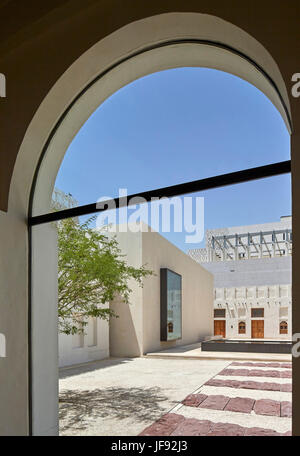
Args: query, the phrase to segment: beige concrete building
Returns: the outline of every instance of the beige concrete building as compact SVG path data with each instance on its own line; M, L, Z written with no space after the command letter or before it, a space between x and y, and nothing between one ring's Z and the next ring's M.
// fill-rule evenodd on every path
M291 273L292 237L291 217L281 217L280 221L265 224L233 227L206 231L206 248L190 250L188 254L214 275L214 334L229 338L244 338L287 339L291 340L292 334L291 324L292 316Z
M224 331L224 335L228 338L248 339L253 338L275 339L277 340L286 339L291 340L292 335L291 326L291 284L286 285L258 286L243 287L215 288L214 293L214 334Z
M110 321L110 352L112 356L140 356L148 352L160 350L173 346L193 343L198 341L202 338L212 335L213 329L213 276L183 252L156 232L145 231L148 227L144 226L142 231L136 232L116 233L117 239L122 250L127 256L129 264L139 267L145 263L148 269L154 270L155 274L144 281L144 287L140 288L136 284L132 284L132 294L130 306L116 300L111 306L120 317ZM171 341L161 341L160 274L160 268L166 268L180 275L182 279L182 338Z
M183 252L157 233L145 230L137 232L116 233L117 239L122 250L127 256L129 264L139 267L143 264L155 272L155 276L150 277L145 280L143 289L133 284L132 300L129 306L125 305L121 302L116 301L111 305L120 318L112 320L110 324L110 352L112 356L139 356L149 352L160 350L176 345L182 345L192 343L212 334L213 328L213 276L190 258ZM166 268L182 276L182 338L174 341L161 341L160 296L160 268Z
M108 356L137 357L147 353L175 346L193 343L213 334L213 276L183 252L156 232L150 231L150 227L143 225L141 231L135 232L129 231L115 233L119 245L129 264L135 267L140 267L144 265L155 274L144 279L144 284L142 288L134 281L130 284L132 291L129 305L117 299L109 304L119 317L111 319L109 324L105 321L98 319L90 319L84 334L69 335L59 334L59 366L64 366L107 358ZM181 277L181 334L173 340L161 340L161 269L166 269ZM167 323L171 324L171 313L169 309Z

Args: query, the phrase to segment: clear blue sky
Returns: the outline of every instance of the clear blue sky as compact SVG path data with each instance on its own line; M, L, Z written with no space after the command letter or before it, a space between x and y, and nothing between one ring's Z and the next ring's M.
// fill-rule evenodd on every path
M121 89L101 105L83 126L69 147L57 177L56 187L74 196L80 205L93 202L102 196L118 196L118 188L127 188L129 194L251 167L289 159L290 138L282 119L276 109L264 94L243 80L223 72L201 68L181 68L153 74L138 80ZM282 215L291 214L290 176L282 176L205 192L200 195L205 197L205 229L276 221ZM172 242L185 251L200 245L184 244L185 233L175 233L163 234Z

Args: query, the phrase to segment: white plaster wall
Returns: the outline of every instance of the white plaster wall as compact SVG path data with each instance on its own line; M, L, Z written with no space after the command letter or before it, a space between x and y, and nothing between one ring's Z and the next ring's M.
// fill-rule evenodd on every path
M32 388L34 392L32 399L33 415L33 434L38 435L56 435L58 431L58 348L58 316L57 245L57 231L54 224L46 224L33 228L32 261L32 380Z
M59 367L62 367L104 359L109 357L109 325L107 321L98 318L93 321L93 319L89 320L88 324L85 328L85 334L78 337L81 342L80 344L76 343L76 336L63 334L59 334Z
M117 313L120 318L110 320L110 351L112 356L140 356L148 352L160 350L176 345L183 345L199 341L200 339L213 334L213 276L187 255L156 232L146 231L148 227L143 226L143 231L136 232L116 233L116 237L122 251L126 256L129 264L139 267L143 264L149 269L155 272L155 276L145 277L143 289L135 283L131 283L132 292L129 305L124 304L121 300L115 300L111 306ZM160 268L168 268L182 275L182 339L170 342L160 342Z
M119 297L110 303L110 307L118 316L118 318L112 317L110 321L109 331L110 351L111 356L120 357L130 357L141 356L143 353L143 289L139 287L135 281L130 281L129 285L132 291L130 298L130 304L125 304ZM122 232L115 233L121 252L126 255L126 259L129 265L136 267L141 267L142 263L142 233Z
M22 217L0 212L0 236L1 240L0 253L0 332L6 339L6 356L0 359L0 436L24 435L28 433L28 334L28 307L27 303L28 291L28 279L27 275L28 265L27 228Z
M143 326L144 330L143 351L145 353L165 349L172 346L189 344L197 342L205 337L213 335L213 276L197 263L158 233L149 231L142 233L143 244L142 242L143 252L142 251L143 264L155 271L157 277L150 277L144 281L143 296ZM170 342L160 342L160 268L168 268L182 276L182 339Z
M205 263L200 263L203 267L213 274L214 278L214 286L217 288L227 287L225 288L248 286L259 286L285 284L291 283L292 265L292 256L282 256L284 257L269 258L249 259L243 260L217 261Z

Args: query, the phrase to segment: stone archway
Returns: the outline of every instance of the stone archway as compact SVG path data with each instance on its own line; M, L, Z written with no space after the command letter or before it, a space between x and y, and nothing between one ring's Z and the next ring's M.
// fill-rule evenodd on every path
M119 88L144 75L165 69L186 66L202 66L219 69L236 75L248 81L264 92L278 109L290 131L290 111L288 97L284 82L276 63L266 49L251 36L239 28L216 17L194 13L168 13L137 21L118 30L96 44L80 57L60 78L43 101L31 122L21 146L13 175L9 200L10 223L13 228L12 238L20 241L17 246L22 263L27 269L27 251L23 247L27 242L26 219L29 207L34 215L48 212L55 178L67 147L79 129L97 107ZM55 235L51 226L35 227L32 233L32 257L30 261L33 287L29 317L30 321L31 368L29 375L31 398L30 417L33 435L57 434L57 343L55 282L56 278ZM27 289L26 277L19 285L19 293Z

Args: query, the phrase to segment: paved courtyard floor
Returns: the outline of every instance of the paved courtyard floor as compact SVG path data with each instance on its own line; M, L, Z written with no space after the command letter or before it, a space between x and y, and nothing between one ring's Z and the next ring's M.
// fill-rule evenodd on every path
M76 367L60 370L60 435L69 435L131 436L138 435L141 431L174 407L193 391L227 366L230 362L224 361L207 361L189 360L133 358L129 359L110 359Z
M112 359L61 370L60 375L60 435L104 435L111 436L154 435L158 436L181 435L289 435L291 428L291 363L235 361L204 359L169 359L136 358L132 359Z

